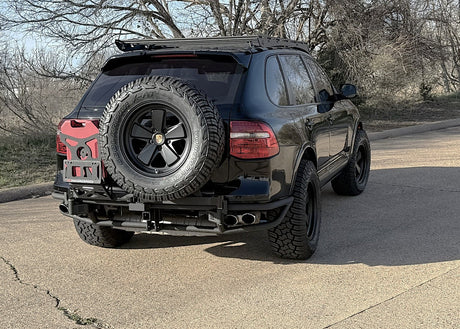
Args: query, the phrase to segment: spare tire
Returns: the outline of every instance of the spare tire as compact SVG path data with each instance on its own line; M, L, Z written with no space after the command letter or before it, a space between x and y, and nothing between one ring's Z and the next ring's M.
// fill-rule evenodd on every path
M220 163L224 145L224 130L222 120L216 107L198 90L183 80L165 76L152 76L133 81L116 92L107 105L100 121L99 140L102 160L109 174L121 188L141 199L153 201L178 199L194 193L208 181L213 171Z

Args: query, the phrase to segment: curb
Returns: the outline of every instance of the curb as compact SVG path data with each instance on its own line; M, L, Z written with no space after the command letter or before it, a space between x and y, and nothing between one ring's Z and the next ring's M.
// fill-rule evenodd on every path
M409 135L443 129L458 126L460 126L460 119L456 119L436 122L420 125L406 127L393 129L380 132L368 133L370 141L376 141L381 139L392 138L407 135ZM51 195L53 186L52 182L45 183L20 187L16 187L0 190L0 203L8 202L30 198L34 198L47 195Z
M4 203L19 200L30 198L35 198L47 195L51 195L51 193L53 186L52 182L45 183L9 188L0 190L0 203Z
M429 123L425 124L406 127L393 129L380 132L368 133L370 141L374 141L382 139L398 137L408 135L416 134L430 131L443 129L458 126L460 126L460 118L456 119Z

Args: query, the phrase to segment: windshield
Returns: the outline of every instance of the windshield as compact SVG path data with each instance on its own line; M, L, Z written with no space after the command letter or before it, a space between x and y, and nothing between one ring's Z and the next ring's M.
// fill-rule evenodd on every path
M103 71L96 80L89 91L82 105L83 107L92 108L104 107L118 90L129 82L142 77L157 75L178 77L191 83L198 89L202 90L216 105L227 104L233 104L243 69L231 56L217 56L175 55L158 55L156 56L140 56L132 58L117 58L108 62Z

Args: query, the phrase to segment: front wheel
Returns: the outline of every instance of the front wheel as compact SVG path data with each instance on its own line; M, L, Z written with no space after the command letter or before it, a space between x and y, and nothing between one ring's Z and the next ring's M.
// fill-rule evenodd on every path
M340 195L346 195L355 196L361 194L366 187L370 172L371 154L370 143L367 135L364 130L358 130L356 135L354 148L347 165L337 177L332 180L331 184L335 192Z
M297 174L293 194L294 200L283 221L276 227L269 231L269 239L272 248L275 254L283 258L298 259L307 259L312 256L316 249L319 237L321 213L320 212L320 185L315 165L310 161L303 160L300 165Z

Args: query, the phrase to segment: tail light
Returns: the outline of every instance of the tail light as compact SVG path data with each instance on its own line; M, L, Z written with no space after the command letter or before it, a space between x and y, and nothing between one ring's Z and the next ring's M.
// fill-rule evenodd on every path
M245 159L262 159L271 157L279 153L279 145L272 129L266 124L261 122L243 121L232 121L230 124L230 154L236 158Z
M66 146L61 140L60 136L61 128L63 124L66 120L64 118L63 121L62 119L58 125L58 128L56 138L56 152L61 155L66 155L67 151L67 147Z

